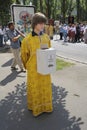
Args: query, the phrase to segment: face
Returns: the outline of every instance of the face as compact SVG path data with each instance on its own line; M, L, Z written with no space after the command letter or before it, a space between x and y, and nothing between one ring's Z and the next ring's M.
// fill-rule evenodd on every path
M11 30L14 30L14 24L11 24L10 27Z
M35 26L35 30L37 30L39 32L43 31L44 29L45 24L44 23L40 23Z

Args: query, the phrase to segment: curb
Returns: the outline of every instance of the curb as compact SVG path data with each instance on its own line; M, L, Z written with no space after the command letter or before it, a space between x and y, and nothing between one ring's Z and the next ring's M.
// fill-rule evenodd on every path
M87 62L80 61L72 58L68 58L63 56L57 55L56 56L64 59L73 61L79 63L87 65Z

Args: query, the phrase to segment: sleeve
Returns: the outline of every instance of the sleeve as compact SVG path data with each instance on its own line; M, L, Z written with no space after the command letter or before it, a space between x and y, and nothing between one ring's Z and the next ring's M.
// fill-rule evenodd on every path
M30 56L30 51L28 45L28 41L25 37L22 41L21 48L21 57L25 70L26 68L26 64Z
M10 40L12 40L14 37L14 35L9 31L7 31L7 34Z

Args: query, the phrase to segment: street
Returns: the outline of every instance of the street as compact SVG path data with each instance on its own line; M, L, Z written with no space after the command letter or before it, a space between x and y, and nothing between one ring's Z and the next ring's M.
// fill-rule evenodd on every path
M11 71L10 67L12 60L12 53L4 51L0 53L0 105L0 130L29 130L86 130L87 128L87 65L70 60L69 62L73 62L76 64L70 67L66 68L62 70L57 71L50 76L52 76L52 80L53 100L53 112L49 114L45 113L44 113L37 117L33 117L32 112L27 110L26 88L26 73L20 73L19 70L15 71ZM58 39L58 43L57 41L52 41L52 46L56 48L57 50L57 54L58 56L66 58L66 60L73 57L78 59L74 59L80 61L80 62L87 61L85 58L87 54L86 52L87 48L85 44L75 44L63 45ZM79 50L81 53L83 54L79 54ZM79 48L80 50L77 49Z
M60 38L59 37L57 34L57 38L55 34L53 41L52 39L52 43L51 41L53 47L56 48L56 55L64 58L71 59L75 61L79 61L78 62L87 64L87 44L84 44L84 42L78 43L67 43L69 42L64 43L62 39L62 41L58 39Z

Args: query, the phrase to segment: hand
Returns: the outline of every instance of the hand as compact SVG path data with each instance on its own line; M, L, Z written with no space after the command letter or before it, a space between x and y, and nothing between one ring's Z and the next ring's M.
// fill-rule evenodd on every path
M12 39L13 42L16 42L20 37L20 35L17 36Z

